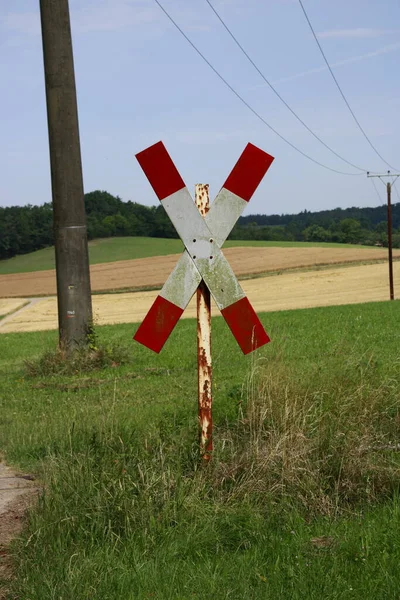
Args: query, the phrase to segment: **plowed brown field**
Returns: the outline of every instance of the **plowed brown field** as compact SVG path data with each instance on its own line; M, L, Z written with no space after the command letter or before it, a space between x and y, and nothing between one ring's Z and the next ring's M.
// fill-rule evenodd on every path
M297 247L288 248L276 247L255 248L249 247L226 248L224 252L235 273L239 277L256 274L287 270L318 265L342 264L347 263L377 261L387 259L387 250L377 248L329 248L313 247L309 248ZM179 255L167 255L167 256L112 262L91 266L91 279L92 291L105 291L123 289L161 288L165 280L175 265ZM56 294L55 270L5 275L0 276L0 298L34 297L52 295ZM394 250L394 257L400 257L400 250Z

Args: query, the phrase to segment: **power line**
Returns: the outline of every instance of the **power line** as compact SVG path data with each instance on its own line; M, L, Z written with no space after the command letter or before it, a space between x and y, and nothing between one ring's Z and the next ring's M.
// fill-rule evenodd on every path
M190 45L225 85L257 118L287 144L306 158L318 165L330 171L343 175L358 176L362 175L362 173L349 173L332 168L320 162L301 150L281 134L260 115L219 72L190 39L181 28L178 24L158 0L154 0L159 7Z
M400 202L400 196L399 192L395 183L393 182L392 186L395 190L397 196Z
M358 127L367 141L370 146L383 162L391 168L397 171L397 169L389 164L382 156L373 144L358 120L338 82L328 61L320 43L306 11L303 4L302 0L298 0L305 17L313 35L322 56L333 79L346 105Z
M379 199L382 205L384 202L381 196L374 180L374 179L371 178L371 181Z
M205 0L230 36L239 48L269 87L278 98L309 133L331 152L340 159L349 165L361 171L367 172L367 169L362 168L349 161L339 154L319 137L290 106L267 78L240 43L213 5L210 0Z

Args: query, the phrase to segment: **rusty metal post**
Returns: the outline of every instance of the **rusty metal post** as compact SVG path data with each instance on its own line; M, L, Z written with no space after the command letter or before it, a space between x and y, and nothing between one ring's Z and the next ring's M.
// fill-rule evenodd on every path
M211 303L210 292L203 279L197 289L197 342L198 364L198 407L200 438L200 455L205 462L210 460L213 447L212 440L212 375L211 352ZM196 184L195 189L195 203L203 218L209 209L209 188L208 184Z

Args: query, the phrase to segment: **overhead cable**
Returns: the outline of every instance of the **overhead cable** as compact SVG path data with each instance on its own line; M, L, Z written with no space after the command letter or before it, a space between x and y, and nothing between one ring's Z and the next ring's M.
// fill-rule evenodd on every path
M309 26L322 56L333 79L346 105L358 127L367 141L368 143L381 160L387 165L396 171L395 167L392 166L386 161L373 144L358 120L347 99L343 91L336 78L323 50L303 4L302 0L298 0L307 22Z
M400 196L399 192L395 183L393 183L392 186L394 188L396 193L399 200L400 202Z
M372 178L370 179L372 183L374 188L375 188L376 193L382 205L384 202L379 191L377 187L374 179Z
M225 85L258 119L272 131L283 141L303 156L319 166L336 173L343 175L358 176L363 174L361 173L350 173L338 170L328 166L320 162L301 150L281 134L257 112L221 74L190 39L169 13L158 0L154 0L159 7L190 45Z
M358 166L348 160L339 154L318 136L304 121L286 101L272 84L253 60L248 53L235 36L213 5L210 0L205 0L221 23L230 36L239 48L259 74L264 81L278 98L311 135L321 143L327 149L340 159L349 165L361 171L367 172L368 170Z

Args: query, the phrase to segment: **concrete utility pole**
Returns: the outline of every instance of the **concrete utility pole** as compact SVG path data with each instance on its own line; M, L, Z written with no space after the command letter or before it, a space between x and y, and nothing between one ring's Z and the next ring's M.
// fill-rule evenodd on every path
M367 177L378 177L384 184L386 188L387 192L387 221L388 243L388 253L389 275L390 300L394 300L394 291L393 268L392 245L392 218L391 195L391 190L392 186L400 175L400 174L391 174L389 170L386 174L381 174L371 175L367 171ZM394 179L390 182L384 183L383 178L393 177Z
M92 322L92 311L86 221L76 94L71 33L68 0L40 0L45 79L50 153L53 206L53 217L55 246L60 347L69 350L86 343Z

